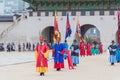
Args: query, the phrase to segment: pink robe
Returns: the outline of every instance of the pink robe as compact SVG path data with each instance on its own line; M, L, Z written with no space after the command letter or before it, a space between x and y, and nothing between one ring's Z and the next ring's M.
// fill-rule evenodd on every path
M99 50L102 55L103 52L103 47L102 49L103 45L101 43L99 46Z
M90 44L86 44L86 55L89 56L91 55L91 45Z
M80 47L80 53L81 57L84 56L85 56L85 44L81 43L79 47Z

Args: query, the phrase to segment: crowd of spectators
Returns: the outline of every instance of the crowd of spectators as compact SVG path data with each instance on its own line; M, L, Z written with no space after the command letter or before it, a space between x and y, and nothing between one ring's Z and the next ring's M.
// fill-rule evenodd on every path
M0 51L5 51L9 52L14 51L20 51L18 52L25 51L34 51L34 49L37 44L38 43L29 43L31 42L24 43L20 43L16 44L13 42L5 44L4 43L0 43Z

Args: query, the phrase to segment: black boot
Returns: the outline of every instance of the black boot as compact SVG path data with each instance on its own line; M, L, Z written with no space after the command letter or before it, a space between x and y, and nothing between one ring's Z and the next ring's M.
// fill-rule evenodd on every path
M42 74L44 77L44 72Z
M60 68L55 69L58 71L60 71Z
M67 59L65 56L65 61Z
M42 73L40 73L40 76L42 76Z
M42 72L41 71L40 76L44 76L44 72Z
M73 65L74 66L75 66L74 62Z
M118 64L120 61L117 61Z
M77 64L74 65L77 66Z
M57 67L56 71L60 70L58 69Z
M73 65L74 66L75 66L74 62Z
M61 70L59 67L59 72Z
M114 63L111 63L111 65L114 65Z

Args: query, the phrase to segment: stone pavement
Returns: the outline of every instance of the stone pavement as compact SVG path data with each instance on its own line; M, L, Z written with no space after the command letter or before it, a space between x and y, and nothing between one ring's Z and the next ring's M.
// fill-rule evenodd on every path
M45 76L39 76L39 73L36 73L35 70L35 65L33 52L24 52L18 53L20 52L12 53L1 53L0 51L0 80L120 80L120 64L118 63L117 63L113 66L110 65L108 61L108 55L109 54L105 53L101 55L97 55L93 56L85 57L80 58L80 64L73 70L69 70L67 65L67 61L65 59L65 69L61 69L63 70L58 72L57 71L53 69L53 60L50 60L49 63L49 72L46 73ZM15 65L10 65L10 64L14 64ZM7 67L6 65L7 63ZM18 64L19 63L21 64Z
M12 64L17 64L29 62L33 62L34 60L34 52L0 52L0 66L4 66Z

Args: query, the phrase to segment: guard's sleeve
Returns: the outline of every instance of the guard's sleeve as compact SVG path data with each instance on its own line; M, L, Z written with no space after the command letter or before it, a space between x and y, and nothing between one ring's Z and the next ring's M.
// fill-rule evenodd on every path
M47 45L46 48L46 52L44 53L44 57L46 58L50 57L49 56L50 51Z

